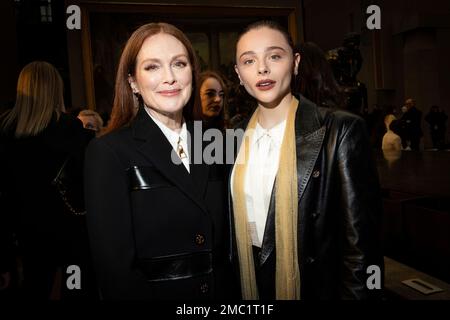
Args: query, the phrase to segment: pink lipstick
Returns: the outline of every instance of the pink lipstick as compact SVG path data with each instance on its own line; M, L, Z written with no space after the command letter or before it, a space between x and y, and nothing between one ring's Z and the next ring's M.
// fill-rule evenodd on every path
M265 79L257 82L256 85L257 89L264 91L265 91L272 89L275 85L276 83L277 82L269 79Z
M181 91L180 89L172 89L170 90L164 90L157 92L160 94L166 97L170 97L178 95Z

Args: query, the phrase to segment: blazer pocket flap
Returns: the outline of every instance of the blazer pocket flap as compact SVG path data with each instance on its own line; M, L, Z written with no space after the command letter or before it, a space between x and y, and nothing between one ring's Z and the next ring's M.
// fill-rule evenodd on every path
M152 166L134 166L127 169L129 179L130 187L132 191L139 190L144 190L163 187L170 187L173 185L167 179Z
M174 256L157 257L146 259L140 259L137 264L141 270L146 276L148 281L161 281L185 279L208 274L212 272L212 253L208 251L201 252L173 255Z

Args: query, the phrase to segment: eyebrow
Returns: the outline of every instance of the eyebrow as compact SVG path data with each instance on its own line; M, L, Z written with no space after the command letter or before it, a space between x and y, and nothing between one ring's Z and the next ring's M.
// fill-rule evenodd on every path
M271 47L267 47L264 51L266 52L278 49L279 50L281 50L285 52L287 51L283 48L278 46L269 46ZM244 55L251 54L255 54L255 52L253 51L247 51L243 53L238 57L240 58Z
M206 89L205 92L220 92L218 93L223 92L225 91L223 89L218 91L214 89Z
M141 63L141 64L147 62L156 62L160 63L161 61L160 59L154 58L150 58L143 60ZM184 54L179 54L172 57L171 60L172 61L178 58L183 57L187 59L189 63L189 59L187 55L183 53Z

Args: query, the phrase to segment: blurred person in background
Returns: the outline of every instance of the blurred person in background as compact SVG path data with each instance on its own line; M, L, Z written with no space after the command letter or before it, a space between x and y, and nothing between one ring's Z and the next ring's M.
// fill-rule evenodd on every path
M52 182L62 169L68 158L72 159L70 168L71 172L64 172L74 177L81 177L85 146L93 136L92 132L84 129L81 122L76 118L66 114L63 98L63 82L59 73L53 65L42 61L34 61L23 67L18 79L15 106L0 117L0 187L2 206L0 224L7 226L8 239L15 239L14 256L20 256L23 269L23 283L19 284L21 293L27 299L49 299L51 294L60 299L62 291L57 283L65 285L65 281L62 277L68 265L79 265L86 276L88 267L84 265L84 255L88 252L87 237L83 232L84 220L75 219ZM83 190L68 190L79 193L82 197ZM87 287L83 277L83 288Z
M218 73L209 70L201 73L199 79L195 100L193 112L193 119L203 121L203 127L206 129L211 128L215 128L223 131L226 127L226 119L227 115L226 106L226 95L227 89L224 81Z
M103 120L97 112L93 110L84 110L80 111L77 117L83 122L83 126L85 129L89 129L95 131L96 135L100 135L103 128Z

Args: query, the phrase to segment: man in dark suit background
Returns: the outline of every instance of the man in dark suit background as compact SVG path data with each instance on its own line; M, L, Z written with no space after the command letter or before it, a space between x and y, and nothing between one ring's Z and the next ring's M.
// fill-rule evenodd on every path
M422 112L416 108L416 103L414 99L408 98L405 102L405 104L402 108L403 115L400 120L402 127L402 143L404 148L408 148L408 145L412 150L419 151L420 147L420 140L423 135L421 127Z

